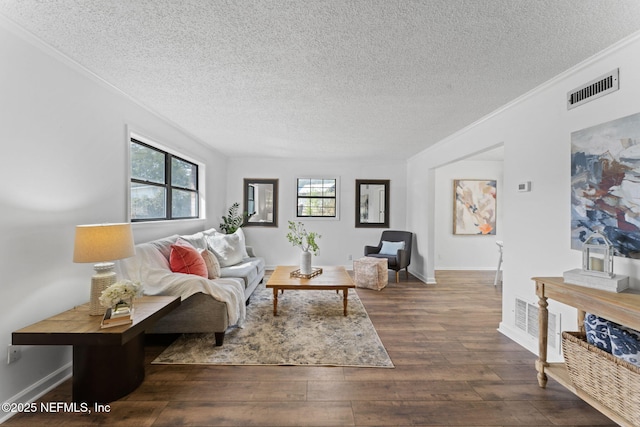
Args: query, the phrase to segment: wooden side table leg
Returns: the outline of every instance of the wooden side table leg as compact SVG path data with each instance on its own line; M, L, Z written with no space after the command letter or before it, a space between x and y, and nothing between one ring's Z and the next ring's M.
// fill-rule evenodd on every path
M273 290L273 315L276 316L277 316L278 295L278 290L279 289L275 288Z
M548 306L547 298L542 292L538 293L539 299L538 303L539 307L539 357L536 364L538 382L540 387L545 388L547 383L547 376L544 371L548 365L547 360L547 346L548 314L547 306Z
M145 376L144 363L144 333L140 333L123 345L113 345L103 346L99 345L83 346L79 345L73 346L73 365L72 396L73 402L88 403L109 403L127 395L138 387L142 382Z

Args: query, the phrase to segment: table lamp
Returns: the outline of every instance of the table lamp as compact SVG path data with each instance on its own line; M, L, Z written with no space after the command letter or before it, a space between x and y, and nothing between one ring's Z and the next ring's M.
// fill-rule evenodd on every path
M132 231L130 223L113 224L78 225L76 228L73 261L77 263L96 263L94 267L95 273L92 277L89 315L103 315L106 309L100 305L99 298L103 290L116 282L116 274L114 270L114 260L132 257L135 253Z

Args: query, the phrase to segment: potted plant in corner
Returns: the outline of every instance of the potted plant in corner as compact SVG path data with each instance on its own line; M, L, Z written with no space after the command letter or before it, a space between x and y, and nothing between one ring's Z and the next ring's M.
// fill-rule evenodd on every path
M288 229L289 231L286 236L289 242L293 245L299 247L302 251L300 265L300 274L308 275L312 273L311 260L311 253L316 256L320 250L316 241L322 236L318 234L319 233L306 231L303 223L299 222L288 221Z

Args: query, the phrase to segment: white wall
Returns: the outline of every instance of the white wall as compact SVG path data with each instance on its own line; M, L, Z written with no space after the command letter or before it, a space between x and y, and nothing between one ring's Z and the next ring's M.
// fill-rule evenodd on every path
M355 228L355 179L390 179L390 229L406 229L406 167L404 162L376 161L349 162L333 161L319 161L312 159L295 159L231 158L228 163L227 206L238 201L243 208L243 178L279 179L278 227L245 227L244 232L247 237L248 244L254 247L258 255L263 256L268 267L277 265L298 264L300 251L292 246L286 239L288 220L296 221L296 177L339 177L340 183L339 195L340 197L339 220L309 218L301 219L308 231L315 231L323 235L319 241L320 253L313 261L313 265L342 265L353 267L348 255L356 259L363 256L364 245L376 245L379 241L382 229L378 228Z
M88 300L92 265L72 263L74 231L77 224L127 221L127 126L203 163L208 174L205 196L211 214L222 213L225 195L226 159L200 144L196 140L98 80L0 18L0 142L2 149L0 160L0 233L3 243L0 247L0 271L2 275L0 290L0 360L4 357L11 332ZM0 362L0 401L26 401L70 372L71 353L69 347L24 346L22 350L22 359L10 365ZM136 241L145 241L177 230L186 232L204 229L208 221L186 221L179 225L162 223L133 227Z
M616 45L599 55L567 72L491 115L410 159L408 166L409 219L407 227L417 232L420 242L434 237L434 197L428 194L425 201L417 201L412 195L429 187L434 180L434 168L504 142L504 186L502 192L505 256L503 283L503 317L500 330L533 351L538 350L536 341L518 332L514 325L514 297L524 298L532 303L537 303L531 278L535 276L561 276L564 271L581 266L581 253L570 249L570 132L632 114L640 111L640 36L636 36ZM620 68L620 90L570 111L566 107L567 92L618 67ZM434 248L426 246L414 263L424 277L433 280ZM616 272L632 276L632 287L640 288L637 273L639 261L615 258ZM562 329L571 330L576 327L575 309L551 302L549 309L562 315ZM532 192L522 193L517 192L517 184L524 181L532 181ZM429 211L429 221L420 221L415 212Z
M503 161L476 161L466 160L452 163L435 169L435 204L434 221L436 225L434 229L435 249L434 265L436 270L485 270L496 269L499 254L496 242L502 239L503 229L502 219L503 215L502 203L503 175ZM492 179L497 181L496 201L497 203L496 234L487 236L483 235L453 235L453 208L454 204L453 183L454 179Z

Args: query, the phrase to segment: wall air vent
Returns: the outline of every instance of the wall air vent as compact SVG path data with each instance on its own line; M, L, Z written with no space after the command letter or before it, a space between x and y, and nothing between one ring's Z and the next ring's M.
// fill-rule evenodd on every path
M619 88L619 69L615 69L609 73L587 83L567 93L567 109L569 110L605 95L618 90Z
M520 298L516 297L515 304L515 326L525 332L532 337L538 339L538 305L530 303ZM561 344L560 338L561 336L560 314L558 314L548 311L548 325L547 329L548 347L560 352Z

